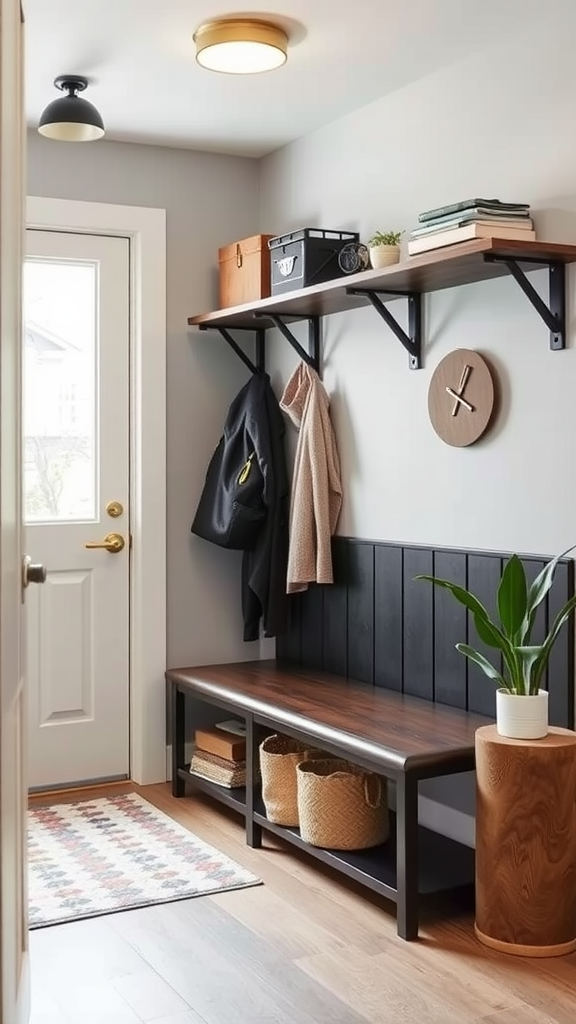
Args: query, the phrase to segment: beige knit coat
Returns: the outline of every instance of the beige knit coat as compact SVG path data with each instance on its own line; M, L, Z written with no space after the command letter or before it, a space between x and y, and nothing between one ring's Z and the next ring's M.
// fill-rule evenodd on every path
M299 430L291 493L287 593L305 591L311 582L326 584L333 582L333 575L330 539L335 530L342 503L339 456L329 415L329 399L317 373L303 361L287 383L280 405Z

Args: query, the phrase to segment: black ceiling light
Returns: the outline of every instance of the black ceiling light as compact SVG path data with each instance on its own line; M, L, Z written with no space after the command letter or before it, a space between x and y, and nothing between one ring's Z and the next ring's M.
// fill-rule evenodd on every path
M90 102L77 95L88 87L88 80L84 77L73 75L61 75L54 80L54 86L63 91L67 91L67 95L52 101L45 109L39 121L38 132L44 136L58 141L77 142L93 141L103 137L105 133L104 125L100 113Z

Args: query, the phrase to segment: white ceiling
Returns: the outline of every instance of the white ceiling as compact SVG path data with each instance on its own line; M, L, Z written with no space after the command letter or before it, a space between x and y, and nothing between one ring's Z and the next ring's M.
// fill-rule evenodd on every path
M544 13L542 0L317 0L254 0L250 11L216 0L24 0L26 24L26 102L29 125L35 125L45 105L59 94L51 85L57 74L76 73L88 76L93 84L85 95L99 108L110 139L260 156L334 119L515 32ZM244 77L221 75L201 69L195 62L192 35L197 26L207 18L241 13L266 17L284 26L290 34L289 60L283 68L268 74Z

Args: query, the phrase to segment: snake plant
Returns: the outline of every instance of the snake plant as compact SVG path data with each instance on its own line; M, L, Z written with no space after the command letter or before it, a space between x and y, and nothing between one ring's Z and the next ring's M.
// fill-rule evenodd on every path
M519 696L536 695L539 691L550 653L562 627L576 605L576 595L572 596L558 612L546 638L538 645L530 645L530 639L538 608L551 588L558 561L571 551L576 545L549 561L532 583L528 587L523 564L516 553L507 561L500 580L497 593L498 622L494 621L478 598L466 589L449 581L428 575L421 575L414 578L428 581L449 591L471 614L479 637L485 645L501 651L504 669L502 674L483 654L467 644L458 642L456 649L481 668L484 673L501 688Z

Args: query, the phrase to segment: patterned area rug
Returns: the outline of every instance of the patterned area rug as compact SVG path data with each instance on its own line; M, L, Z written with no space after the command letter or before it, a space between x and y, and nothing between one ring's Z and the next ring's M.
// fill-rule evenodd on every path
M29 813L29 903L30 929L136 908L262 884L255 876L195 836L138 795L128 794L99 799L32 808Z

